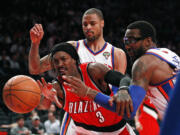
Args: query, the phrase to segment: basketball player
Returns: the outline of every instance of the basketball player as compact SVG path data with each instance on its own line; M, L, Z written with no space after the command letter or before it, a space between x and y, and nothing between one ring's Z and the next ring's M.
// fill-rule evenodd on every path
M99 62L103 64L107 65L113 69L118 71L122 73L125 73L126 69L126 58L125 54L123 50L115 47L113 46L109 43L104 40L103 35L104 20L102 12L98 9L92 8L86 11L83 16L82 21L82 26L84 34L86 38L86 39L81 40L77 41L67 41L70 43L74 46L75 46L80 57L81 63L88 62ZM29 56L29 69L30 73L34 74L38 74L46 71L51 69L51 65L49 62L49 58L50 56L48 55L40 59L39 52L39 45L44 33L43 29L41 24L37 24L30 30L31 42L32 42L30 51ZM62 125L61 132L63 135L68 131L67 124L71 123L66 113L65 113ZM63 123L66 122L68 123Z
M74 121L76 127L69 132L69 135L83 134L88 135L104 135L102 134L111 135L129 135L134 133L132 129L121 116L100 106L93 101L93 97L98 93L104 93L107 95L114 95L112 90L107 83L112 83L112 85L118 86L120 79L125 76L119 72L111 70L103 64L97 63L89 63L79 64L79 57L75 48L71 44L67 43L60 43L53 47L51 52L50 59L52 66L55 71L57 75L57 81L54 81L53 84L47 83L42 77L42 84L39 80L38 83L45 97L41 103L41 107L49 108L48 104L43 104L49 102L49 106L51 103L51 101L55 101L58 106L61 106L57 99L58 98L64 106L63 107L64 110L67 111ZM82 90L86 89L87 92L82 94L78 96L71 92L71 88L64 82L62 76L74 76L81 80L86 84L81 87ZM116 78L116 82L111 80L111 78ZM131 101L131 98L129 97L128 101ZM92 93L88 93L89 90Z
M130 94L133 102L133 108L132 117L142 102L146 94L150 100L155 106L158 112L159 119L162 120L165 110L169 101L169 97L172 92L173 87L174 89L174 84L176 80L176 75L174 75L175 69L180 69L180 59L178 55L166 48L157 48L156 41L156 32L154 26L148 22L144 21L137 21L128 25L124 38L124 43L128 53L131 58L135 61L132 68L132 82L129 88L128 92L124 93L124 98L129 97L126 95ZM110 97L106 96L99 92L95 97L95 99L101 99L101 101L95 101L99 104L112 110L115 110L114 106L116 106L117 113L124 115L121 111L124 107L128 106L129 102L127 103L122 103L120 99L121 99L120 94L122 94L121 90L110 100ZM82 83L78 82L79 79L66 76L64 80L68 82L70 86L74 88L75 93L79 94L80 93L86 92L79 88L82 86ZM113 106L112 108L107 107L107 99ZM120 87L126 88L124 85ZM117 103L115 104L112 102L114 101Z

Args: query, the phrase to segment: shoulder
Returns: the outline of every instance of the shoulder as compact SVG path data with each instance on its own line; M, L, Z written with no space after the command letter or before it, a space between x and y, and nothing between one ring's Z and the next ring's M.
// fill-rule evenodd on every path
M76 47L77 45L77 41L68 41L66 42L72 44L72 46Z
M133 82L137 82L135 83L140 84L143 82L145 83L143 84L148 84L150 82L154 72L155 72L155 70L159 68L159 62L158 58L154 57L156 56L150 55L144 55L142 56L134 62L132 69L132 74Z
M125 54L124 50L120 48L114 47L114 53L118 55L125 55Z
M148 71L154 67L158 66L159 64L158 65L159 59L158 58L152 55L144 55L142 56L135 61L133 65L132 70L137 69L137 68L143 71L149 70Z
M126 59L126 55L123 49L114 47L114 57L119 60L120 59Z

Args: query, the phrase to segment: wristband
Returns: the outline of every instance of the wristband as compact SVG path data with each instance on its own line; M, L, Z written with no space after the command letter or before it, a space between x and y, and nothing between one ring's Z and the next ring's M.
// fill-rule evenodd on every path
M123 86L129 86L131 81L131 78L130 77L126 75L126 76L123 77L120 81L119 85L120 87Z
M135 85L131 85L129 88L129 93L131 97L133 104L133 112L131 114L131 120L136 114L136 112L143 100L146 94L146 93L145 89L140 86ZM114 102L112 106L110 106L108 100L109 102L110 96L108 96L104 94L99 92L95 97L94 100L96 103L107 109L111 111L116 112L116 103ZM128 119L127 115L125 114L124 118L127 119Z
M94 100L95 102L105 108L114 112L116 112L116 105L114 102L113 105L114 106L110 106L108 100L109 102L110 96L108 96L100 92L95 96Z
M144 99L146 94L146 90L140 86L135 85L131 85L129 88L129 93L133 102L133 112L131 114L131 118L133 118L136 114L136 112L139 107Z
M118 90L128 90L129 92L129 87L127 86L122 86L118 88L120 89Z

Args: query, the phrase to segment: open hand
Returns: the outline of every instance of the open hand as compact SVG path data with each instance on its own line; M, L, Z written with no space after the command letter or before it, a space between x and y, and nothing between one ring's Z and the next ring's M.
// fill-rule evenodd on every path
M87 87L83 81L76 77L72 76L67 76L63 75L62 77L64 81L65 80L64 84L69 86L71 89L68 90L72 92L74 93L80 97L85 97L87 94L89 87Z
M49 100L56 103L56 105L60 108L62 108L62 106L58 99L57 95L57 91L54 89L52 84L46 82L44 78L43 77L41 78L42 84L38 79L37 82L42 92L43 96L47 98Z

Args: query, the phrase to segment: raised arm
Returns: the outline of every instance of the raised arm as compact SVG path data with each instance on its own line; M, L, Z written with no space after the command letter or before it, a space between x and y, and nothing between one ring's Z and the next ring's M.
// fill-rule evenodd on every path
M32 27L34 28L31 28L30 32L31 46L29 54L29 72L32 74L39 74L52 69L51 66L49 56L51 55L47 55L42 58L41 59L39 53L39 49L40 41L42 40L44 33L43 29L41 24L36 24ZM74 41L67 41L70 43L74 46L76 46L76 42Z
M43 57L40 62L39 47L39 46L44 34L44 32L41 24L36 24L32 27L34 28L31 28L30 33L31 45L29 55L29 72L32 74L38 74L46 71L50 69L50 65L49 61L48 56Z

